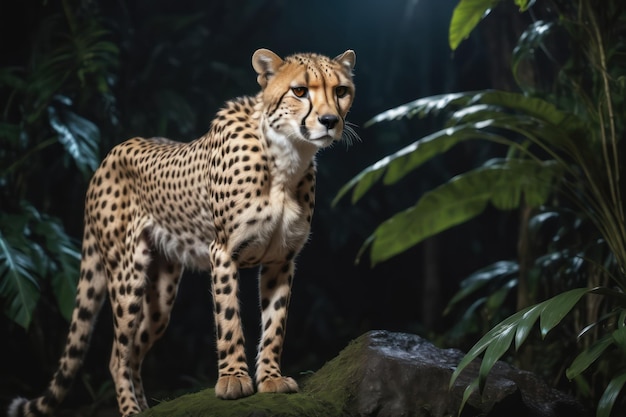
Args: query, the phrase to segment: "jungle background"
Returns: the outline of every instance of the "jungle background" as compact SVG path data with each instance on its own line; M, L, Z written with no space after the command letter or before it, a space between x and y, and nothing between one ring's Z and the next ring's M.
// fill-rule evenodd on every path
M596 10L599 2L539 1L524 14L513 1L501 1L456 50L449 46L448 30L457 0L356 0L301 2L278 0L235 0L227 2L188 0L77 0L8 2L0 1L0 302L5 313L0 319L3 353L0 359L0 405L4 406L16 395L32 397L43 391L57 364L64 343L78 269L84 195L91 173L113 145L133 136L164 136L185 142L206 133L214 113L226 99L259 91L249 59L257 48L269 48L281 55L308 50L334 56L348 49L356 50L356 99L348 117L361 139L349 146L339 144L318 154L317 200L311 238L298 259L283 360L284 373L298 377L320 368L351 340L372 328L421 334L441 346L468 350L492 326L517 310L567 289L585 285L591 257L613 272L616 262L608 250L579 255L584 242L601 240L587 219L557 198L543 200L540 208L522 202L504 211L492 203L468 221L435 234L385 260L373 262L361 246L382 222L418 201L428 191L491 158L507 156L507 150L486 141L465 141L425 162L391 186L376 182L354 205L348 197L335 199L339 190L359 172L385 156L444 126L446 110L427 117L368 123L376 114L422 97L465 91L496 90L519 92L521 79L554 96L560 68L583 72L586 64L571 58L574 44L557 37L549 53L539 40L526 48L543 52L532 64L512 72L518 41L528 27L544 19L555 22L582 4ZM212 311L207 274L185 273L167 335L155 345L144 365L144 379L149 398L160 399L214 385L216 375ZM580 314L563 329L553 331L543 343L537 333L517 355L508 359L545 377L550 383L576 395L593 408L611 376L607 374L608 354L596 369L572 382L566 377L564 359L576 357ZM110 311L105 303L83 369L64 407L96 412L116 402L108 368L112 334ZM249 355L253 359L259 333L256 271L243 271L240 297ZM518 290L518 278L530 265L553 274L536 273L534 291ZM618 16L614 27L623 29L625 13L620 1L610 1L605 15ZM624 30L614 30L615 49L624 52ZM624 369L623 356L610 355L614 369ZM531 253L540 261L528 261Z

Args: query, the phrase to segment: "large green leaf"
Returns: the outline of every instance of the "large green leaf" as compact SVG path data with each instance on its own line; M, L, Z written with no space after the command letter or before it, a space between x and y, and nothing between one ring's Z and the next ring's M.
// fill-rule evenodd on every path
M447 314L454 305L488 285L494 282L499 282L503 280L507 280L519 273L519 266L517 262L509 261L500 261L479 270L473 273L462 281L460 285L460 289L450 300L443 314Z
M0 296L3 300L6 315L25 328L29 327L40 293L39 284L42 279L49 279L61 312L66 319L70 320L75 301L76 284L79 274L79 267L80 252L75 242L66 233L58 219L41 213L33 206L23 200L20 212L14 214L0 213Z
M488 15L493 7L498 4L501 0L460 0L453 12L449 28L449 45L452 50L456 50L459 44L470 35L480 21ZM536 0L514 0L515 4L523 11L527 10Z
M487 309L492 315L498 312L503 311L503 307L507 299L511 293L513 289L517 288L518 284L518 278L509 278L495 290L490 294L485 305Z
M566 370L566 375L569 380L573 379L584 371L601 356L604 352L613 342L611 335L607 335L596 342L590 347L581 352L574 360L570 366Z
M71 102L67 97L58 97L57 102L61 105L50 105L48 108L48 114L51 127L57 132L59 141L65 148L68 153L73 159L85 178L90 177L97 167L99 162L99 152L100 132L96 125L90 121L80 116L69 109Z
M490 190L472 190L476 193L459 195L458 191L467 176L462 176L424 195L416 205L395 215L381 224L375 231L371 251L372 266L403 252L427 238L471 219L484 211L490 198Z
M460 417L461 415L462 410L469 399L473 393L477 391L479 387L479 381L477 377L476 379L469 384L466 388L463 393L462 401L459 408L458 415Z
M93 25L90 26L81 26L82 30L73 34L74 40L72 44L75 49L70 51L71 57L77 64L76 76L80 80L82 87L86 84L88 76L94 79L96 89L101 93L105 94L109 93L109 86L110 82L106 78L118 65L119 48L113 43L104 39L110 35L110 32Z
M350 190L354 188L352 196L353 204L360 199L380 178L384 176L384 184L389 185L395 183L407 174L435 156L444 153L457 144L466 140L479 139L495 141L505 141L502 137L479 129L489 124L489 121L478 124L471 124L444 129L427 136L380 160L362 171L340 189L333 201L333 205Z
M606 296L610 297L611 301L620 305L624 309L626 309L626 295L622 291L611 288L605 287L598 287L591 290L590 292L594 294Z
M52 287L54 293L60 310L63 316L69 321L73 311L76 293L76 287L79 275L79 265L81 254L76 244L66 233L59 220L45 216L43 221L36 225L36 232L44 238L45 244L45 249L51 259L49 271Z
M451 50L456 50L461 41L467 38L481 20L488 15L492 8L500 2L500 0L460 0L453 12L449 28L449 42Z
M374 124L386 121L398 120L404 118L411 118L417 115L421 117L429 115L434 115L453 106L465 105L477 92L462 92L460 93L451 93L426 97L415 100L385 111L377 115L365 123L363 127L368 127Z
M522 314L520 316L518 321L517 319L517 327L515 339L515 349L518 350L527 338L530 332L543 310L541 304L529 308Z
M514 338L516 330L516 326L508 326L503 328L501 332L494 334L484 354L479 371L479 388L481 392L483 391L488 374L497 361L508 351Z
M62 246L57 256L57 260L58 266L51 278L52 279L53 289L57 302L57 304L64 318L70 322L72 314L74 308L77 288L77 283L79 276L80 252L74 248L69 246Z
M416 141L366 168L341 188L334 200L334 204L352 188L352 203L356 202L378 181L382 178L385 185L393 184L428 160L447 151L455 145L466 140L480 139L498 143L511 144L511 134L505 135L497 134L492 132L511 131L515 135L525 136L542 149L552 148L566 152L577 160L586 160L590 166L593 162L588 157L593 154L588 141L578 139L585 136L579 134L583 129L583 122L572 114L563 112L547 101L517 93L498 91L482 91L435 96L416 100L380 114L367 123L377 123L384 120L391 120L401 117L410 117L416 114L424 115L447 108L463 105L464 107L454 112L447 123L448 127Z
M583 122L572 113L562 111L550 102L537 97L533 97L522 93L511 92L499 90L481 90L446 94L424 97L401 105L383 112L377 115L365 123L365 127L385 121L390 121L417 116L422 117L437 114L442 111L460 107L463 110L472 105L485 105L498 106L509 111L517 112L568 129L579 128Z
M535 3L535 0L514 0L515 4L520 8L520 11L525 11Z
M590 292L588 289L583 288L572 290L559 294L551 299L549 304L547 302L540 318L540 328L542 336L546 336L548 332L554 328L572 309L582 296Z
M4 300L4 312L9 318L27 330L32 320L34 311L40 295L37 277L38 273L36 265L31 257L20 248L29 249L23 245L16 245L12 242L0 230L0 295Z
M622 326L612 332L611 336L616 346L624 352L626 352L626 327Z
M512 72L516 80L518 85L523 86L528 82L522 78L528 73L520 70L520 65L528 59L532 59L535 55L536 51L542 47L547 37L550 33L555 23L539 20L532 23L521 35L516 46L513 51L512 64Z
M502 135L507 137L520 137L526 139L539 148L540 152L533 150L528 151L519 144L518 149L536 155L544 153L554 158L562 161L562 155L568 155L570 161L585 167L586 172L595 173L602 164L596 156L598 152L591 140L584 124L576 115L562 112L551 104L542 100L528 97L517 93L491 92L474 96L477 102L468 105L452 114L447 125L448 127L472 125L479 129L487 129L491 131L503 131Z
M502 160L498 163L489 162L484 166L453 178L439 187L424 194L415 206L397 214L380 225L374 232L371 253L371 259L373 264L386 260L406 250L427 238L473 218L483 212L489 202L501 209L511 209L519 206L522 196L529 205L536 206L544 203L549 194L553 181L560 171L559 167L550 161L539 163L527 160Z
M479 297L470 305L462 310L463 313L460 319L456 321L454 325L448 334L454 338L458 335L466 335L478 331L477 320L478 315L477 310L485 305L487 301L487 297Z
M626 372L622 372L613 378L609 383L602 396L599 401L597 409L596 417L609 417L612 409L621 391L626 383Z
M469 364L480 356L489 346L493 341L499 338L501 334L506 334L508 335L511 329L516 327L518 321L529 311L535 307L530 307L513 314L495 326L480 339L468 352L460 361L452 375L450 381L450 387L452 387L460 374ZM485 369L484 372L489 372L491 369Z
M482 363L479 372L480 388L484 387L484 381L495 363L501 358L508 349L514 339L517 347L527 338L529 328L539 319L542 323L542 327L548 331L558 324L557 317L563 319L563 312L568 313L581 297L593 291L585 288L572 289L540 303L522 310L512 315L495 326L478 341L462 359L451 377L450 386L452 386L462 371L474 360L484 352ZM547 321L552 327L546 326Z
M477 113L473 119L462 118L454 115L451 118L453 122L457 122L464 123L475 120L486 119L485 115L478 112L469 110L470 105L487 105L486 110L496 110L500 112L502 116L510 115L512 111L527 118L527 120L541 120L551 125L560 127L568 132L572 132L582 129L583 125L582 120L572 113L563 111L550 102L537 97L530 96L520 93L497 90L484 90L486 91L474 92L470 99L460 111L465 116L473 113Z

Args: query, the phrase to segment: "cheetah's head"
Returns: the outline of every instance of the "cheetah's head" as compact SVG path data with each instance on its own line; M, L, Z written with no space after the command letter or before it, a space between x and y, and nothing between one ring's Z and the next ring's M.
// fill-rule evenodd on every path
M259 49L253 54L252 63L258 75L257 80L262 88L263 116L263 127L270 135L283 137L293 141L305 141L319 147L324 147L343 137L345 131L351 130L345 123L345 119L354 99L355 89L352 79L352 73L356 58L354 51L348 50L333 59L317 54L308 53L292 55L283 60L271 50Z

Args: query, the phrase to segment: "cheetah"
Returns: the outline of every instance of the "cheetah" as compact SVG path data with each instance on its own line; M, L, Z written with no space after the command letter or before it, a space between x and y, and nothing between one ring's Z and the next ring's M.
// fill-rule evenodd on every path
M239 268L259 267L259 292L262 334L258 346L255 379L257 392L295 393L299 387L294 379L281 375L280 364L296 256L308 239L315 200L316 151L342 139L357 137L344 119L352 105L355 91L352 75L356 57L351 49L334 58L312 53L294 54L283 59L268 49L258 49L251 58L261 90L257 95L237 98L226 103L213 120L207 134L186 144L162 138L132 138L112 148L92 177L86 195L81 265L75 305L65 347L57 370L43 395L31 401L17 397L9 408L9 417L51 415L67 394L87 351L95 320L108 294L113 313L114 337L109 368L113 378L120 415L127 417L148 408L141 377L142 360L158 338L165 332L184 268L210 272L216 334L218 377L214 391L220 399L237 399L255 393L246 358L238 300Z

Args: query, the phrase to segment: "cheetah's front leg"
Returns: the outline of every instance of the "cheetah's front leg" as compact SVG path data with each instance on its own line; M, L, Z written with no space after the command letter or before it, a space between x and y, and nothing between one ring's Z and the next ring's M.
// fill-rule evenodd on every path
M256 381L259 392L274 392L289 393L298 391L298 385L292 378L282 376L280 369L280 360L286 327L287 313L291 292L294 269L294 261L288 261L283 264L265 266L261 268L259 287L261 302L263 332L258 351Z
M240 316L238 298L238 266L231 256L218 245L214 244L211 250L212 278L212 285L214 305L214 313L217 337L218 367L218 379L215 389L217 397L224 399L235 399L251 395L255 392L252 380L249 375L244 346L244 338Z

